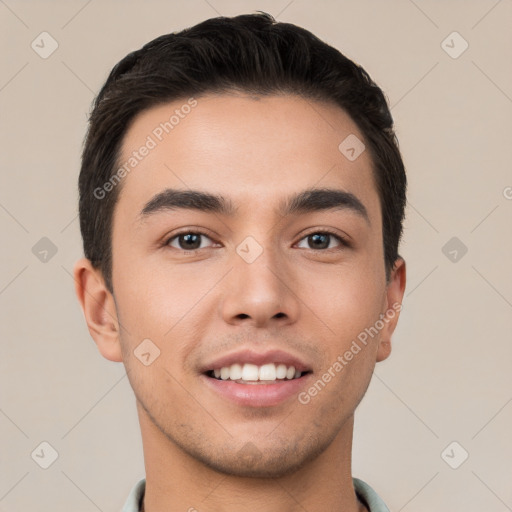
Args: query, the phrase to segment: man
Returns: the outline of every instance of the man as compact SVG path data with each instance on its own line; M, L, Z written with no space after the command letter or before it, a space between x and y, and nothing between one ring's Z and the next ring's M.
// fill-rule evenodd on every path
M85 257L75 264L76 291L91 334L104 358L123 363L135 395L143 443L146 477L136 484L125 505L124 512L218 511L388 511L378 494L364 481L351 476L351 457L354 411L366 392L376 362L388 358L405 288L405 262L398 254L406 196L406 177L385 97L364 70L307 31L262 13L212 19L178 33L161 36L123 59L114 68L95 101L83 153L80 177L80 219Z

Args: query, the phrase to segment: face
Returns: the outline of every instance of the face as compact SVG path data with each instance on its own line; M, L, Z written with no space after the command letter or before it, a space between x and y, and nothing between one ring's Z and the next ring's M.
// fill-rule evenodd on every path
M326 451L350 423L355 409L367 389L375 363L389 355L389 339L399 314L391 302L401 298L403 284L393 275L389 286L385 279L381 213L369 152L365 150L355 159L338 147L349 136L365 139L349 116L336 106L289 96L253 97L223 94L165 104L145 111L137 117L124 138L121 161L126 162L136 154L137 162L123 178L113 220L113 284L120 349L140 410L166 438L196 460L224 473L242 476L276 476L290 472ZM214 195L200 201L187 190ZM377 322L392 309L395 314L391 320ZM164 124L177 111L171 127ZM316 193L302 194L309 189L318 189Z

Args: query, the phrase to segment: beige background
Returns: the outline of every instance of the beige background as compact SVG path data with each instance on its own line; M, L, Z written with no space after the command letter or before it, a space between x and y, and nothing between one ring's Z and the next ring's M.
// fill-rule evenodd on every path
M0 295L2 354L0 361L0 415L1 445L0 512L85 511L119 511L133 485L144 473L140 434L133 395L122 364L103 360L89 335L73 290L72 267L81 254L77 209L77 180L81 147L90 104L114 63L156 36L189 26L209 17L263 10L282 20L304 26L364 66L386 93L391 104L410 184L402 254L408 262L408 285L391 358L377 365L372 383L357 412L353 456L353 474L371 484L394 512L502 512L512 509L512 335L512 171L512 1L421 1L193 0L186 2L69 1L48 2L0 0L2 54L0 87L1 143L0 225L2 236ZM44 60L30 46L44 30L58 42L57 50ZM45 440L58 452L58 458L47 470L39 467L41 446ZM43 263L37 244L45 236L58 250ZM470 456L458 469L450 468L462 459L464 449ZM470 46L456 58L449 56L462 50L465 39ZM460 444L443 452L454 441Z

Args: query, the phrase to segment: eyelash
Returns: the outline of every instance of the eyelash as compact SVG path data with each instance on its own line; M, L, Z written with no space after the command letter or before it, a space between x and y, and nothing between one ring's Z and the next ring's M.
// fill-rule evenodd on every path
M338 240L342 246L347 248L352 247L350 243L346 238L331 230L326 228L327 229L318 230L307 233L299 240L299 242L312 235L317 234L326 234L331 236ZM174 234L170 237L165 239L162 245L165 247L170 247L170 242L177 238L181 235L191 234L204 236L215 242L211 236L207 233L200 231L185 230ZM317 252L328 252L337 249L332 247L331 249L308 249ZM192 252L198 251L202 249L191 249L191 250L172 248L174 249Z

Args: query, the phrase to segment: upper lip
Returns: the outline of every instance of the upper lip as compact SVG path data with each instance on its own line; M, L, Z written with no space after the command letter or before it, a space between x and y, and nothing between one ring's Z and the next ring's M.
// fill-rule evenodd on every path
M251 349L244 349L221 356L203 365L201 369L201 374L215 369L219 369L223 367L228 367L236 363L243 364L248 363L260 366L270 363L283 364L287 366L294 366L296 370L303 372L311 371L311 367L299 358L285 351L277 349L267 350L264 352L258 352Z

